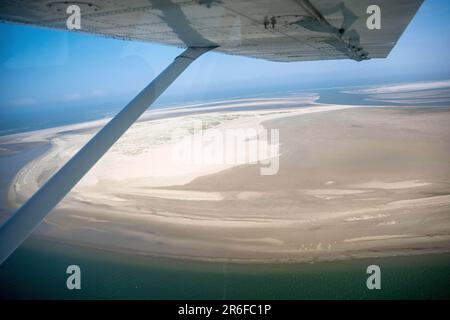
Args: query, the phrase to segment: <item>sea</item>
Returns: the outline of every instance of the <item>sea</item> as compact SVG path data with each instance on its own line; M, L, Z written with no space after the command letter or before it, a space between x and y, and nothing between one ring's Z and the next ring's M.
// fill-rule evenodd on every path
M416 256L380 258L297 264L240 264L197 262L122 254L94 249L62 244L34 238L28 240L0 266L0 297L4 299L181 299L185 300L206 299L220 300L233 299L285 299L289 300L306 299L362 299L450 299L450 254L435 254ZM381 267L381 290L368 290L366 283L368 277L367 268L370 264ZM81 290L69 290L65 284L69 275L65 272L70 265L79 265Z

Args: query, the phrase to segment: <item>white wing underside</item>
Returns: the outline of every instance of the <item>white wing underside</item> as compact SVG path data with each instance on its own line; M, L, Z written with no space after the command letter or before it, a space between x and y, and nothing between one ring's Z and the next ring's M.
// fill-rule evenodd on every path
M218 46L216 50L228 54L239 55L275 61L296 61L342 59L353 59L358 61L373 58L386 58L424 0L239 0L131 0L125 1L111 0L63 1L33 0L2 0L0 4L0 20L66 30L67 7L72 4L77 4L81 9L81 32L123 39L158 43L183 47L195 47ZM382 30L369 30L366 25L368 5L376 4L381 8L382 18Z

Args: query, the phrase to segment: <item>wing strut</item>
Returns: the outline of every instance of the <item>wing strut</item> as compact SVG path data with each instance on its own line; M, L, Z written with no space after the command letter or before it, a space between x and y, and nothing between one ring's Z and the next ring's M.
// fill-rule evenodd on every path
M180 55L159 75L146 87L123 109L107 124L76 154L58 171L24 204L0 227L0 264L4 262L11 253L26 239L45 217L63 198L125 132L147 109L177 78L190 64L204 53L216 47L193 47L187 49Z

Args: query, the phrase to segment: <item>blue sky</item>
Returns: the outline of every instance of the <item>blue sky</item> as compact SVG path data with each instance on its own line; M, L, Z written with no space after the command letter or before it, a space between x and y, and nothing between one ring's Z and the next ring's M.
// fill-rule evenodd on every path
M62 105L81 106L107 104L119 107L126 103L171 62L181 49L154 44L116 40L69 32L0 23L0 110L6 108L57 107ZM310 88L445 79L450 79L450 2L446 0L427 0L387 60L375 60L359 63L352 61L331 61L284 63L277 63L210 52L194 63L161 98L160 103L208 99L216 97L232 97L247 94L287 90L301 90Z

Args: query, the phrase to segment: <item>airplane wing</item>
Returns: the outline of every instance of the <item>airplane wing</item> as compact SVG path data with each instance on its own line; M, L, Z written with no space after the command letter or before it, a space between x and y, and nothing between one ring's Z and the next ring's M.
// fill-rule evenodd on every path
M424 0L227 0L131 0L125 1L107 0L65 1L31 0L1 0L0 5L0 21L20 23L67 30L66 23L68 16L66 10L69 5L76 4L81 10L81 32L123 39L153 42L182 47L218 47L214 50L228 54L239 55L275 61L296 61L342 59L362 60L387 57ZM366 9L371 5L377 5L381 10L381 30L371 30L367 28L366 21L369 16Z

